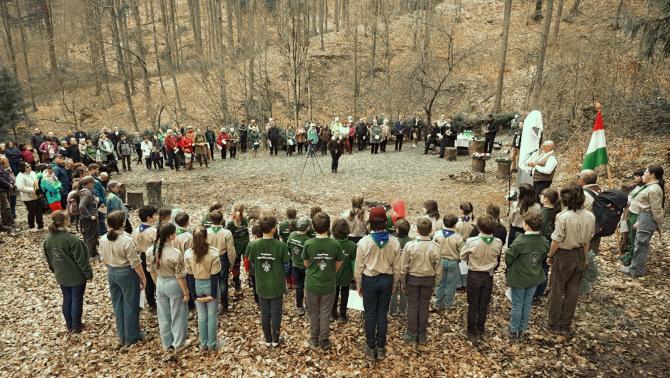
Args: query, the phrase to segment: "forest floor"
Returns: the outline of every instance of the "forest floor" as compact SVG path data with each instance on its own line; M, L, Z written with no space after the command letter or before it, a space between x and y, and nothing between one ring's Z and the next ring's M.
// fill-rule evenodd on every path
M481 344L475 346L464 338L466 305L465 293L457 293L455 310L443 314L431 313L428 344L420 347L406 345L401 339L405 324L402 318L390 318L387 360L376 363L366 361L362 352L364 337L361 317L352 310L349 323L331 323L332 350L325 352L308 349L308 319L295 314L294 292L285 295L282 328L286 344L280 349L267 349L261 342L260 319L249 288L244 286L244 300L232 304L231 312L219 317L219 335L226 343L217 353L202 353L197 350L197 326L195 318L188 323L191 345L174 360L163 361L155 315L144 311L140 321L148 336L147 342L119 350L104 265L93 262L94 277L85 294L84 321L87 327L82 334L68 335L62 321L60 291L44 261L41 245L44 235L23 233L0 246L5 263L0 265L0 309L0 376L148 376L388 376L665 376L670 369L670 311L668 294L670 262L667 243L654 236L646 278L630 279L618 272L614 238L604 238L598 262L601 276L593 292L579 300L576 316L576 335L569 339L546 331L547 298L533 306L529 340L514 345L505 338L510 306L504 295L504 268L498 269L487 324L487 336ZM237 160L216 161L207 169L195 168L192 172L147 171L138 164L132 172L113 177L126 183L130 190L141 190L145 181L162 178L165 202L189 212L197 223L211 202L219 200L229 207L234 201L282 215L285 207L294 206L304 215L314 203L333 216L347 210L351 195L362 194L368 201L389 203L396 198L404 198L408 204L408 218L415 219L425 199L437 199L443 213L457 211L458 201L470 200L479 214L488 202L499 203L506 214L507 181L495 179L495 163L490 160L484 177L460 173L469 170L470 159L460 156L457 162L447 162L406 144L402 153L389 152L373 156L368 152L342 156L338 175L330 174L330 157L318 157L324 176L308 160L302 180L300 176L306 160L304 155L294 157L240 154ZM18 219L26 219L21 207ZM138 224L135 212L131 221Z

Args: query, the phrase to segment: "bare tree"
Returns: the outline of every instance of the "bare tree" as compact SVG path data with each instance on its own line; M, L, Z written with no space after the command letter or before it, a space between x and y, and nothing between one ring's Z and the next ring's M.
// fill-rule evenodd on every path
M28 59L28 55L27 50L28 48L23 23L23 19L20 5L18 0L14 0L15 7L17 16L22 47L22 52L24 65L26 70L28 94L30 98L31 102L32 110L37 112L37 108L33 92L32 85L32 78L31 71Z
M4 30L5 38L5 42L7 49L8 60L10 61L14 75L18 77L18 72L15 53L14 50L11 31L11 28L9 20L9 14L6 1L0 1L0 9Z
M154 6L154 0L148 0L149 5L150 9L150 13L152 28L152 32L154 49L154 53L156 60L156 64L159 80L162 95L166 93L164 84L163 79L162 69L160 59L160 52L158 46L158 35L156 25Z
M559 31L563 8L564 4L564 0L558 0L558 4L556 18L554 26L553 40L553 44L556 45L558 42Z
M110 15L113 45L115 46L117 58L117 66L123 82L124 91L132 123L136 131L139 131L135 111L132 100L128 77L122 48L119 30L119 21L117 15L117 8L114 0L107 0L107 8Z
M130 0L131 13L135 23L134 32L135 42L137 50L136 60L142 70L143 84L144 88L143 93L149 105L151 102L151 83L149 75L149 72L146 61L146 48L144 44L143 37L141 18L138 4L138 0Z
M234 47L233 30L233 0L226 0L226 4L227 36L228 45L227 47L229 51L232 51Z
M501 39L501 48L499 60L498 74L493 112L498 114L501 110L501 104L502 100L504 76L506 64L506 60L511 14L512 0L505 0L503 19L503 31Z
M48 37L48 45L50 62L51 70L54 75L57 73L58 65L55 49L54 37L54 33L52 19L52 13L50 3L46 0L40 0L40 4L42 12L44 19L45 29L47 33Z
M193 34L195 45L195 52L201 57L203 53L203 49L202 26L201 19L200 0L188 0L188 5L190 18Z
M162 21L164 29L166 33L166 47L168 55L167 61L171 73L173 85L175 89L175 93L178 111L182 111L180 110L183 109L179 91L179 86L176 77L175 61L174 63L175 55L173 52L175 39L170 35L171 31L169 25L169 21L167 15L167 8L164 0L159 0ZM153 0L152 1L153 6Z
M543 82L543 73L547 43L551 25L553 9L553 0L547 0L546 12L546 16L544 20L543 31L541 35L536 68L536 70L531 88L532 88L532 107L538 107L541 95Z
M562 19L567 22L571 22L578 16L580 12L579 10L580 4L580 0L574 0L574 2L567 16Z

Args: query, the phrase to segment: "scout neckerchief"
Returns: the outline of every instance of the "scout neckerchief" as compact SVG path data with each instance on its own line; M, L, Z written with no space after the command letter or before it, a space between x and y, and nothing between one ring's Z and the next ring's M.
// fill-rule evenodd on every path
M445 229L447 228L444 228L441 230L444 238L448 238L454 234L455 232L456 231Z
M656 184L659 182L654 182L652 183L646 184L639 189L631 198L631 200L633 200L640 194L649 187L654 184Z
M139 227L139 231L140 233L143 232L151 227L152 226L147 224L141 223Z
M219 232L223 227L219 225L215 226L211 226L210 229L211 229L214 234L215 232L215 234Z
M461 217L461 220L465 222L468 222L472 219L471 218L469 215L465 215Z
M379 249L381 249L386 245L388 244L389 238L389 234L388 232L384 230L385 231L380 231L374 232L370 234L372 239Z
M187 232L188 230L184 228L178 227L177 226L176 235L178 236L182 234Z
M480 239L483 240L486 244L490 245L493 241L495 237L493 236L484 236L480 235Z

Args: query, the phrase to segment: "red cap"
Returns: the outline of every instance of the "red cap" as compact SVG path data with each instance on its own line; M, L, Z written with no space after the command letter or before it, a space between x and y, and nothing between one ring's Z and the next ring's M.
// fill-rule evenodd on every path
M379 206L372 208L369 215L369 219L372 221L373 220L386 220L387 215L385 210L384 207Z

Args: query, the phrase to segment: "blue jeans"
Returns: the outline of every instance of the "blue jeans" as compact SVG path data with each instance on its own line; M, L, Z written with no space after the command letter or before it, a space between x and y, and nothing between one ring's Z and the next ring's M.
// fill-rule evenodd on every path
M129 345L142 340L139 323L140 297L140 284L138 275L130 266L124 267L115 267L107 266L107 274L116 323L117 333L121 344Z
M86 284L87 283L82 284L82 285L71 287L60 285L63 296L62 311L66 322L67 330L80 331L82 324L83 300Z
M106 224L105 219L106 221L106 214L103 214L98 212L97 217L98 225L97 230L98 228L98 236L102 236L102 235L106 234L107 230Z
M459 265L460 260L443 259L441 261L443 269L441 279L436 289L436 300L435 304L437 308L447 308L452 306L453 299L457 288L461 282L461 275Z
M372 277L364 275L362 277L363 303L364 309L366 342L369 348L385 348L388 322L387 316L393 287L393 275L380 274Z
M532 303L534 292L535 294L536 287L524 288L517 288L511 287L511 293L512 299L510 320L509 329L510 332L523 332L527 331L528 327Z
M156 289L157 312L161 341L163 349L166 350L170 347L177 349L183 345L186 340L188 324L188 314L187 305L183 300L183 293L177 279L173 277L159 277L157 278Z
M218 318L217 303L216 299L204 303L196 301L195 303L198 315L198 326L199 338L201 347L207 347L213 349L217 347L217 322ZM195 294L198 296L206 296L211 295L211 280L203 280L195 279Z

